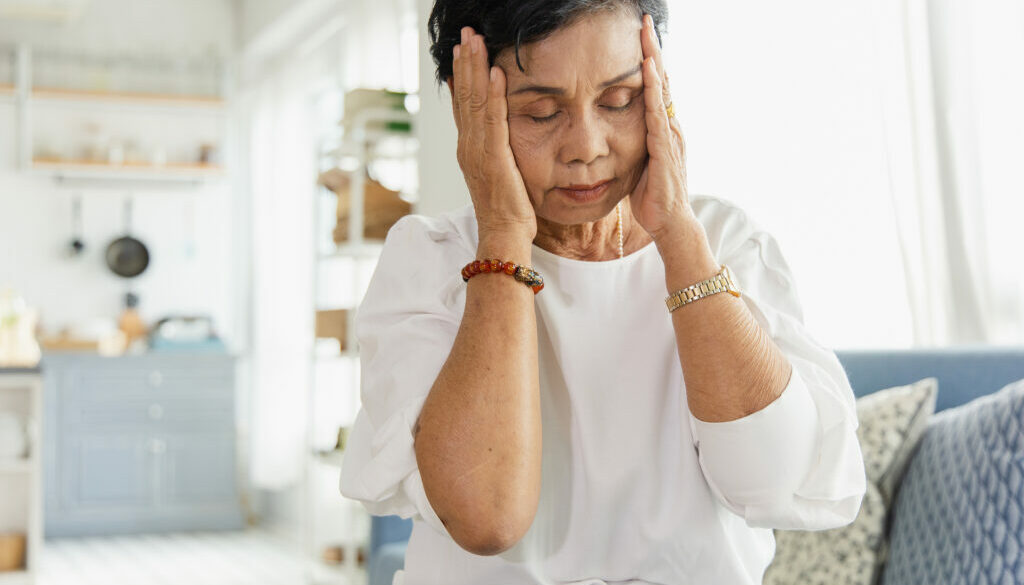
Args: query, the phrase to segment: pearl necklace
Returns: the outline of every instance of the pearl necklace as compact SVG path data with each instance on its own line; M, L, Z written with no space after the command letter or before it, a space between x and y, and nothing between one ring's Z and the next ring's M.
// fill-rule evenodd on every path
M617 227L618 249L619 258L624 258L622 217L621 208L621 201L616 205L617 219Z

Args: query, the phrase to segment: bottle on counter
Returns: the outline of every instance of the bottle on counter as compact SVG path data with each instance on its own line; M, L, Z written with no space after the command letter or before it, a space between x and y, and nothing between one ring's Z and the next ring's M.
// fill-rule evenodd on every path
M10 287L5 287L0 293L0 367L35 367L40 362L41 350L35 335L38 321L38 310L28 306L25 300Z

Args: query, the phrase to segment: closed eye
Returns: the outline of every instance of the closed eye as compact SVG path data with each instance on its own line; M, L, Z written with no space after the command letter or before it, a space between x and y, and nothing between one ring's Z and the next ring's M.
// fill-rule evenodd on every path
M555 112L549 116L543 117L529 116L533 122L538 123L543 123L551 121L557 116L559 112Z
M633 106L636 102L638 96L630 99L625 105L621 106L601 106L606 109L615 112L622 112L627 110Z

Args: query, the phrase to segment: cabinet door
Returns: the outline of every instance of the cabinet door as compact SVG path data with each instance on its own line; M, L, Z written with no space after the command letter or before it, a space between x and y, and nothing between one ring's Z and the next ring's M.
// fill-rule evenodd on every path
M219 430L167 434L163 435L166 449L162 456L161 502L169 506L201 506L205 504L221 504L236 505L238 501L236 485L235 448L233 433Z
M62 503L66 508L81 512L106 508L115 508L122 512L127 508L144 508L153 504L154 487L157 473L155 445L146 433L130 432L81 432L71 440L65 440L61 468L67 480L62 486Z

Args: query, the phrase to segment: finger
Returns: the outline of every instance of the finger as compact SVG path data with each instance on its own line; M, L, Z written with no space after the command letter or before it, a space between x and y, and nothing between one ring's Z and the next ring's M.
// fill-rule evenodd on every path
M470 54L468 47L469 27L463 27L462 32L462 41L459 47L460 52L459 57L458 77L456 87L458 93L457 99L460 103L460 112L464 125L466 121L466 113L467 106L472 90L471 63Z
M663 57L655 29L653 19L650 14L645 14L643 20L642 47L644 58L653 57L656 65L658 75L663 82L664 89L663 90L666 103L672 102L668 89L667 80L667 74L665 70Z
M459 71L460 65L460 57L461 45L456 45L453 49L453 60L452 71L453 81L451 90L453 99L452 99L454 115L456 123L458 129L461 130L462 126L461 111L461 104L458 98L458 84L462 77Z
M470 50L471 74L472 79L470 105L473 114L483 115L486 108L490 84L488 63L482 35L471 34L468 45Z
M651 57L647 57L643 64L644 96L646 109L645 114L645 119L650 142L648 150L651 158L661 158L665 156L671 156L671 145L669 141L670 131L669 120L666 109L667 105L663 98L663 87L661 79L658 75L655 60Z
M507 81L503 71L500 67L494 66L490 68L489 89L486 108L487 138L487 151L493 154L502 152L509 147L509 137L507 113L506 86Z

